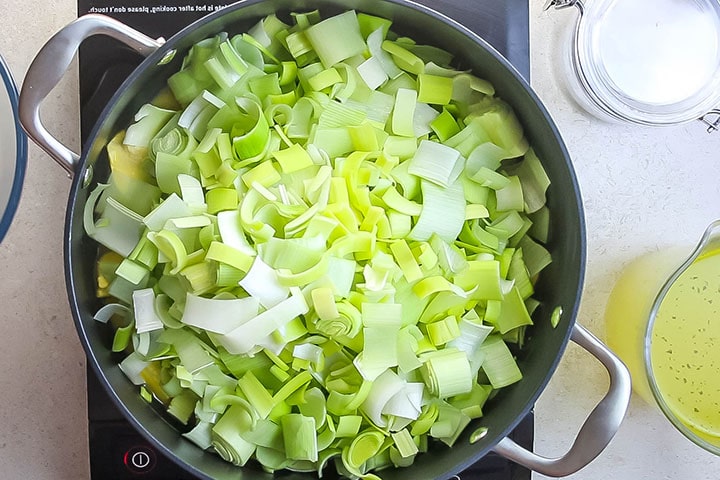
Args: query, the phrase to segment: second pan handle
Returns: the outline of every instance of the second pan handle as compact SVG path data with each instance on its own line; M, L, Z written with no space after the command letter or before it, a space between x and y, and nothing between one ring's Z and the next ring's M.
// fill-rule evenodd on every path
M64 76L83 41L92 36L100 34L109 36L122 42L143 56L147 56L159 48L163 42L153 39L122 23L104 15L89 14L81 17L69 24L53 36L40 50L31 64L24 79L19 100L19 112L20 122L30 138L34 141L60 165L66 170L69 176L74 176L76 167L79 162L80 156L54 137L44 126L40 117L40 106L47 96L57 85Z

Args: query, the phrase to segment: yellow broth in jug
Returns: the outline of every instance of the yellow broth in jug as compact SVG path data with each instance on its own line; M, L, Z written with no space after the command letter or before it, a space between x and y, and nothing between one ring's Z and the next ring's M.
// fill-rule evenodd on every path
M657 312L655 323L652 333L651 352L652 367L658 388L671 412L684 424L697 433L715 437L715 443L720 443L720 251L716 250L697 258L670 287Z

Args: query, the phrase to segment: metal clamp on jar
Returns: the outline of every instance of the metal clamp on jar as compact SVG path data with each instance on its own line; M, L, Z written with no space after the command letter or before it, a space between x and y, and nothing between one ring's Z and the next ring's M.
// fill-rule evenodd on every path
M573 95L583 108L602 119L652 126L674 125L698 119L705 123L709 133L720 128L720 3L715 0L676 1L671 0L549 0L544 8L562 9L575 6L579 12L578 20L570 34L564 65Z

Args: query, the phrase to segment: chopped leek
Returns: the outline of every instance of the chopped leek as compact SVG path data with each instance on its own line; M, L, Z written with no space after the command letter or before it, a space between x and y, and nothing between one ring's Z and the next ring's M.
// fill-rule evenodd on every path
M367 48L360 31L360 26L355 11L346 12L329 18L306 29L305 34L325 67L329 68L339 62L355 55L360 54ZM329 38L342 38L342 41L328 41Z
M97 271L98 296L107 300L94 318L112 333L112 350L124 357L119 367L148 401L161 400L170 416L186 426L184 438L238 466L257 460L266 472L286 469L321 473L332 464L345 477L376 479L372 471L409 465L436 442L452 445L471 420L492 412L494 391L523 379L513 353L523 348L526 326L533 324L535 282L552 257L543 244L550 238L550 212L544 204L550 181L539 158L526 140L519 120L486 80L453 68L451 54L395 34L390 20L352 11L325 18L315 11L291 14L292 26L270 14L245 33L232 36L222 33L193 45L179 71L167 80L170 100L143 105L125 132L118 132L107 146L111 175L89 194L83 217L86 233L101 245ZM549 318L553 327L562 319L558 308Z
M305 460L313 462L318 460L317 439L314 417L307 417L300 414L291 414L283 416L281 420L285 450L288 459L295 460Z
M421 178L432 182L446 188L457 179L461 172L463 165L462 160L458 151L452 148L437 142L422 140L409 164L408 172Z

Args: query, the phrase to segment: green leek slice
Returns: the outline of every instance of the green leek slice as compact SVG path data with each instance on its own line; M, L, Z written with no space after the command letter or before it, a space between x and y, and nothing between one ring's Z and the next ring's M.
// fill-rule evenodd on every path
M325 67L329 68L341 61L363 52L366 47L364 40L361 34L357 16L353 10L329 18L306 29L305 34ZM342 42L328 42L327 38L342 38Z
M472 389L473 378L466 352L450 347L443 350L426 354L421 357L424 362L421 371L429 392L441 398L445 398L466 393Z
M492 334L480 345L480 350L484 355L484 359L482 364L482 368L494 388L501 388L516 382L522 378L522 374L519 369L509 349L500 335Z
M395 99L395 103L392 116L392 130L394 134L406 137L415 137L414 117L417 100L417 91L405 88L401 88L396 92Z

